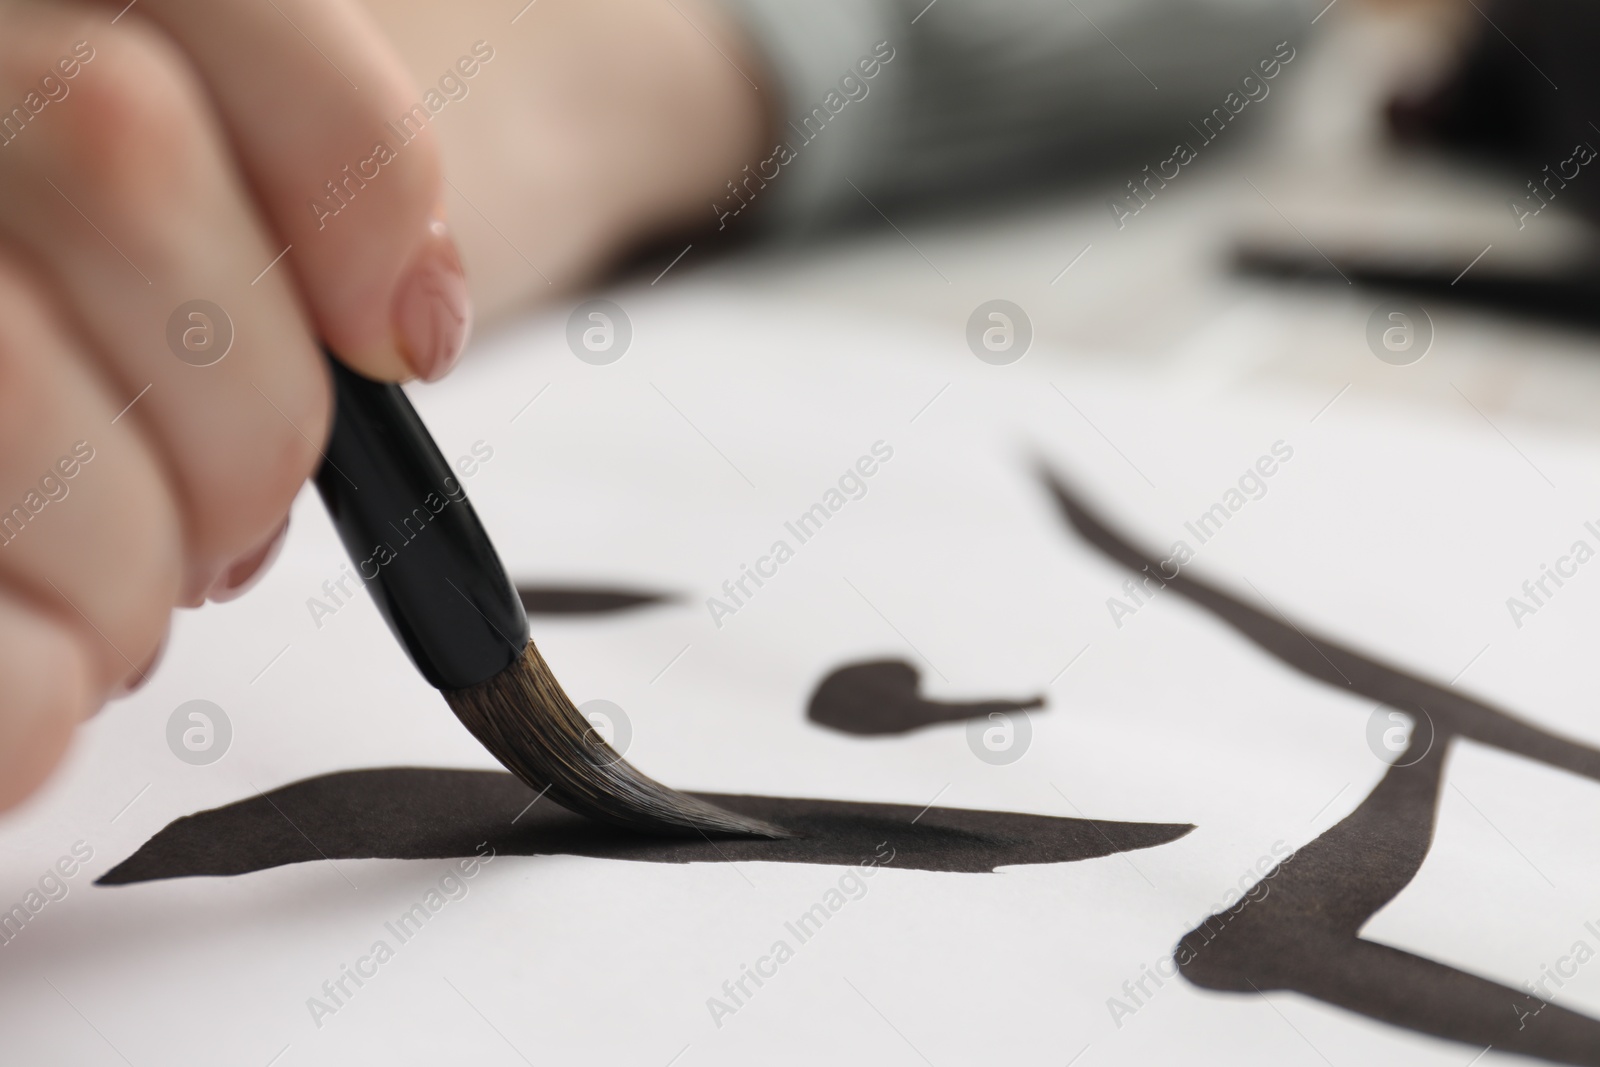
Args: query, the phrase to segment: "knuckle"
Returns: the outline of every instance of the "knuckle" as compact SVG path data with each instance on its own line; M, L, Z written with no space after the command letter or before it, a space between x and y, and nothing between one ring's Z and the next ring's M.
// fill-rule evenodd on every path
M64 168L75 184L88 183L111 205L150 211L189 203L209 134L208 116L196 75L178 50L152 30L133 23L96 34L94 59L83 67L71 91L77 98L46 125L53 163Z

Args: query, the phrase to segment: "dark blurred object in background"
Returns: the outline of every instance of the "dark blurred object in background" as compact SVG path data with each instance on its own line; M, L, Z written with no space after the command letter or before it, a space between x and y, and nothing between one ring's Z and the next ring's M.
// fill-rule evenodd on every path
M1433 146L1524 169L1535 176L1569 158L1580 141L1600 147L1600 132L1590 118L1600 110L1600 65L1596 64L1595 48L1600 39L1600 7L1563 0L1466 0L1476 9L1474 37L1454 71L1440 84L1394 99L1387 114L1393 133L1403 142ZM1570 181L1561 195L1590 217L1600 214L1600 181Z

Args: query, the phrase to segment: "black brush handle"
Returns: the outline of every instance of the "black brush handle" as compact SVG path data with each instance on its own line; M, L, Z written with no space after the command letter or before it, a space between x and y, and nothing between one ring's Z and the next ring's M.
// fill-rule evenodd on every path
M400 387L367 379L330 357L336 404L331 437L315 482L348 553L390 628L428 682L438 689L465 689L488 681L521 657L528 639L527 615L488 536L457 479Z

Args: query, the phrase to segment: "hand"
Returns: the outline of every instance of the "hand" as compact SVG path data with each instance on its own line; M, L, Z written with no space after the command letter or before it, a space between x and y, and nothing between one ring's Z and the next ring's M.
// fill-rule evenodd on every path
M423 97L365 12L347 0L138 0L0 0L0 688L0 807L13 805L35 787L58 759L76 723L149 672L175 607L233 595L260 569L281 536L290 502L317 462L331 416L319 338L369 377L435 378L450 368L465 340L471 312L458 258L440 216L444 186L430 113L416 108Z
M710 0L553 0L456 3L449 0L365 0L374 18L423 88L435 88L478 43L494 56L460 86L438 115L437 129L450 183L445 190L478 308L488 316L557 297L583 285L648 240L670 237L696 241L695 257L706 251L698 231L717 228L713 204L729 198L728 182L743 180L742 167L769 155L777 137L778 89L725 14Z

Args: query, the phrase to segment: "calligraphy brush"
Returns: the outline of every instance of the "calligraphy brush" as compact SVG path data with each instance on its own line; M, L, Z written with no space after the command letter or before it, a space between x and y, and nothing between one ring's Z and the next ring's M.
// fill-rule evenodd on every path
M634 829L667 834L717 833L778 838L792 836L771 824L728 811L665 786L639 772L601 738L573 704L530 639L526 613L480 521L419 417L398 385L370 381L330 357L336 404L332 433L314 481L345 546L389 626L426 680L440 691L461 722L506 767L527 784L573 812Z

